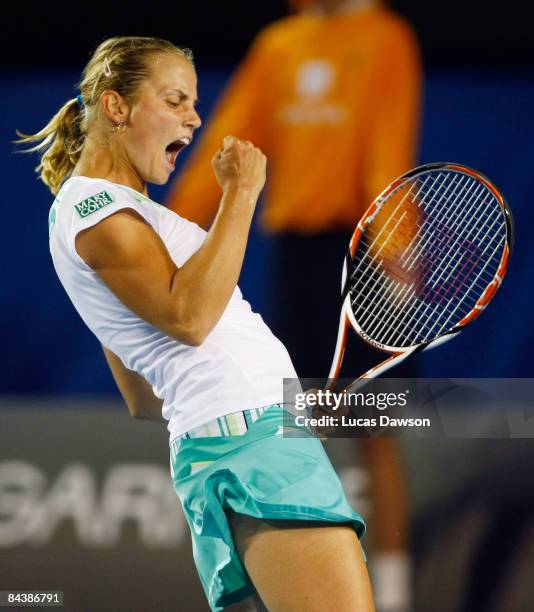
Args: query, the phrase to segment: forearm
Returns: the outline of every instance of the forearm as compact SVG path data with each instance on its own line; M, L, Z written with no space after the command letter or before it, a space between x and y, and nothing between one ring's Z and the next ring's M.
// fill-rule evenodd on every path
M173 276L171 291L176 300L181 321L195 321L194 326L202 337L208 334L220 318L237 284L243 261L253 214L258 194L251 188L236 188L227 191L223 196L218 213L203 245Z

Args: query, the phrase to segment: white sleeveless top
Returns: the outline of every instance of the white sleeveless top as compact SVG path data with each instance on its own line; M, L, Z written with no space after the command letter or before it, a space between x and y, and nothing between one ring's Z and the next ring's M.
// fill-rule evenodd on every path
M76 176L69 179L64 183L51 208L49 218L50 249L55 269L61 282L80 316L102 344L120 358L125 367L138 373L151 385L155 395L164 400L162 415L168 422L170 440L215 418L246 409L256 408L283 401L283 378L296 378L296 373L286 349L244 299L237 286L221 318L202 344L197 347L186 345L170 337L127 308L77 253L74 243L77 233L96 224L120 209L131 208L141 215L161 238L177 266L181 267L203 244L207 232L163 206L156 203L131 188L105 180Z

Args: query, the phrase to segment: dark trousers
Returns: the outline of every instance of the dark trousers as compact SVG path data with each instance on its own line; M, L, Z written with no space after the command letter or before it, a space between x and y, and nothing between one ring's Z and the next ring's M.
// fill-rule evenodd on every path
M302 378L327 378L336 344L341 304L341 280L343 261L349 245L351 233L341 231L308 235L289 233L278 234L273 240L273 252L269 286L272 299L269 321L272 331L285 345L292 359L298 375ZM387 358L388 354L371 347L351 331L347 344L341 376L354 379ZM414 376L413 367L406 363L388 372L390 376L399 378Z

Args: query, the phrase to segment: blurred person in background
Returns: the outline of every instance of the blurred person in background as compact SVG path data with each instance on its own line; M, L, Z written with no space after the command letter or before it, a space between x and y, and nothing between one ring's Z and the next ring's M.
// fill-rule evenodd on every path
M202 132L202 136L168 195L167 206L208 229L218 207L218 186L214 178L206 177L206 168L222 137L228 133L256 142L269 157L269 172L264 204L260 214L260 226L272 238L269 288L272 331L289 347L299 377L326 377L334 351L340 306L341 266L356 222L378 194L393 180L415 164L420 116L420 56L415 36L406 21L375 0L300 0L293 5L301 12L268 26L259 35L223 93ZM410 577L407 488L396 441L386 438L361 440L358 444L370 476L370 493L373 509L371 570L378 610L396 611L410 610ZM376 351L360 342L347 349L343 372L354 378L377 363ZM395 378L415 375L411 364L405 364L391 373Z
M190 53L164 40L144 37L119 37L106 40L95 51L83 73L78 97L67 101L42 131L19 139L42 155L37 171L56 198L49 213L50 249L56 272L80 316L102 344L110 369L133 417L169 422L173 483L191 530L195 562L212 611L219 611L252 595L261 609L304 610L311 600L315 609L351 612L370 612L374 609L366 565L359 541L365 528L362 518L352 510L320 441L312 436L293 438L280 436L283 419L283 378L296 376L288 351L243 298L237 286L254 209L265 180L266 158L252 143L227 136L211 160L220 191L220 209L208 233L148 198L148 183L164 185L173 171L178 152L190 143L201 121L196 111L196 74Z

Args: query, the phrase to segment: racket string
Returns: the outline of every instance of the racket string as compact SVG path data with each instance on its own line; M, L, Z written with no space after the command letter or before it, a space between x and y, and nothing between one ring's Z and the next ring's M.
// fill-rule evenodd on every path
M366 327L366 321L360 321L359 324L369 335L378 339L385 325L389 325L392 321L400 323L404 322L404 317L405 313L404 309L401 313L399 318L395 312L395 308L400 305L401 302L397 301L397 303L389 304L383 301L380 307L374 313L374 317L382 313L388 316L377 320L374 328L365 329ZM383 300L383 293L375 292L369 292L369 300L376 296L378 299ZM465 312L459 313L461 318L469 313L470 308L465 306L461 308L465 308ZM428 322L422 321L422 327L429 327ZM483 286L479 285L481 295L486 285ZM375 327L380 324L380 327Z
M420 225L416 234L401 256L401 260L404 265L409 264L407 269L411 269L415 261L417 261L417 255L422 249L422 247L426 246L428 241L426 237L434 227L441 219L436 215L431 221L431 225L427 224L426 228L424 223ZM456 211L461 209L461 203L459 200L456 207L451 214L454 215ZM418 238L418 243L414 246L411 245L416 238ZM449 194L451 196L457 196L456 190ZM439 195L444 196L437 191L433 194L437 197ZM421 230L426 229L426 234L421 234ZM365 257L367 255L364 251L361 255ZM365 233L361 240L365 241ZM408 253L408 257L405 261L404 259ZM446 216L450 219L451 215ZM443 229L441 234L444 234Z
M399 301L401 303L406 303L407 299L414 299L414 287L411 285L405 287L399 291L397 282L394 292L396 296L395 307ZM382 300L378 302L368 314L366 319L362 321L362 325L366 324L368 320L377 315L377 309L380 309L388 299L387 291L383 296ZM376 279L373 288L375 288L379 280L385 276L381 273ZM381 330L387 322L387 320L382 321ZM439 193L439 189L434 190L434 197ZM387 289L391 295L391 285ZM368 331L372 333L376 333L375 329ZM435 185L436 181L434 181L432 187ZM413 294L408 298L409 293ZM370 272L375 272L372 268ZM358 297L354 298L357 302ZM431 196L431 200L435 199ZM361 294L361 288L359 288L360 292ZM423 203L424 199L420 202ZM413 301L411 305L413 307Z
M409 308L404 308L404 314L395 317L393 321L385 321L380 330L386 329L386 337L380 339L383 343L393 342L393 337L397 336L396 345L401 340L405 343L414 343L413 333L419 336L419 341L426 340L440 320L449 321L454 315L463 317L467 313L483 290L485 286L481 286L475 281L470 289L476 286L479 292L470 303L453 303L460 285L456 284L456 290L448 288L439 292L434 289L434 303L438 298L441 303L438 310L435 304L427 303L420 299L413 298L413 288L411 291L412 303ZM446 292L450 293L449 299L443 304ZM483 269L481 269L477 279L483 277ZM389 335L387 331L386 322L389 324ZM402 300L406 300L406 296L401 296ZM376 326L372 333L377 333ZM465 285L465 277L461 283Z
M429 237L427 241L432 240L434 244L443 244L443 249L436 249L436 253L428 254L425 257L426 266L419 266L417 270L420 278L415 280L416 286L422 286L424 280L429 287L433 278L428 278L428 273L431 268L436 268L435 264L439 262L443 259L443 254L445 250L451 250L453 244L449 241L445 241L446 236L443 230L439 230L438 228L430 227L426 233ZM414 258L407 269L411 270L417 258ZM436 228L441 232L437 239L434 237ZM451 267L454 267L454 262L451 262ZM421 246L426 248L426 243ZM449 218L453 217L455 215L451 215ZM421 247L419 251L423 251ZM419 296L423 298L425 296Z
M466 316L493 277L491 269L498 266L498 251L504 239L502 235L503 226L497 227L503 240L497 240L492 252L487 256L495 239L491 239L481 251L475 240L484 241L503 215L494 218L487 197L490 192L469 176L463 175L450 177L450 173L439 172L428 187L432 172L421 182L418 177L408 188L399 201L384 202L383 206L395 208L378 232L364 232L358 248L358 262L351 274L351 300L354 314L359 326L369 335L385 345L394 341L397 347L414 337L420 342L430 337L439 325L440 333L454 316ZM415 283L408 284L385 273L383 262L377 259L387 245L400 247L410 235L405 232L399 237L398 228L406 217L406 207L412 205L424 216L423 222L415 225L416 230L400 256L404 268L412 269L418 261L422 267L416 268L419 277ZM373 255L372 250L389 226L389 233ZM466 232L462 226L476 216L476 222L471 224ZM452 200L452 206L441 206L445 198ZM436 211L438 199L443 212ZM405 210L397 217L397 213L404 204ZM430 253L429 244L437 251ZM468 285L466 292L458 295ZM412 199L405 202L413 192Z
M413 188L417 184L416 180L412 185L408 191L398 203L395 209L388 219L388 223L390 219L392 219L397 210L401 207L405 200L408 196ZM378 233L372 244L369 247L371 250L380 236L387 226L387 221ZM364 264L363 259L355 269L352 274L356 274ZM416 195L417 196L424 187L429 178L427 177L421 186L419 190ZM374 261L379 254L384 245L375 253L375 254L371 261ZM392 197L399 190L397 190L390 196Z
M449 231L440 229L442 242L444 249L438 250L435 254L430 252L428 248L433 237L429 236L427 244L422 247L426 250L426 257L428 264L421 272L428 284L432 284L434 275L440 270L440 266L434 265L439 263L441 259L451 259L450 255L456 247L465 246L468 242L468 237L463 235L460 231L460 224L465 222L468 216L475 213L479 215L478 220L479 223L487 223L491 222L492 214L491 208L489 215L484 211L488 209L489 202L485 197L479 205L479 194L475 200L469 203L472 207L471 209L465 207L464 214L453 219L455 225L451 227ZM426 278L426 274L433 267L430 277ZM457 236L452 240L447 240L452 234ZM444 273L449 264L443 266ZM470 243L472 247L476 247L475 243ZM478 205L477 209L473 210L474 206ZM464 242L460 246L460 241ZM474 240L474 237L469 239Z
M502 252L504 237L496 235L494 238L498 238L496 245L493 250L490 256L490 259L495 259L495 265L498 266L500 258L494 256L498 253ZM484 269L484 267L477 275L468 289L461 300L460 304L465 301L468 296L469 296L472 289ZM438 330L437 332L438 336L442 331L448 325L451 318L454 313L452 313L444 322ZM494 241L492 239L484 250L485 252L489 248L489 244ZM489 228L485 235L487 235L492 228ZM481 296L477 291L477 299ZM429 331L433 332L435 326Z
M431 187L428 193L432 196L428 202L426 204L423 199L420 204L424 203L429 206L435 202L438 197L454 197L458 188L463 188L466 183L462 184L461 179L455 187L454 184L454 178L450 183L446 185L444 192L440 191L447 179L447 176L445 175L441 184L436 188ZM401 258L402 265L407 264L410 260L411 256L417 253L421 246L421 242L424 238L421 232L425 226L424 223L420 223L418 231L414 235L412 241L407 245L406 249ZM408 260L403 260L407 253L409 255ZM454 188L451 193L448 193L449 189L454 186ZM417 240L417 244L413 245L414 240ZM416 257L412 259L415 261Z
M456 316L456 323L466 316L472 310L478 298L482 294L484 287L479 289L475 295L470 294L472 286L463 294L463 298L451 309L447 308L457 292L463 287L459 286L456 293L450 299L446 306L440 312L436 318L431 318L434 313L430 313L424 321L420 320L427 315L427 309L421 313L420 319L416 321L419 332L419 339L413 330L402 338L411 345L416 339L420 342L441 334L446 328L452 317ZM407 321L401 333L405 331L412 323L412 321ZM471 304L464 303L471 296ZM495 251L497 251L501 245L497 244ZM436 326L440 326L438 331L436 331Z
M455 314L458 314L458 304L449 311L451 303L467 280L465 276L460 282L455 291L444 306L440 308L439 315L423 340L424 342L432 335L432 331L439 322L441 317L449 315L446 319L445 324L447 324ZM464 293L460 303L465 302L470 297L472 304L469 304L467 312L473 308L482 291L472 292L473 282L465 293ZM486 227L482 225L474 236L468 235L465 239L475 240L480 237L480 232ZM491 256L483 266L475 279L475 283L481 274L491 263ZM482 236L482 240L487 236L490 231L494 229L495 224L500 220L496 218L492 225L488 227L486 233ZM413 331L405 337L405 341L413 344L414 336ZM429 303L417 321L418 324L423 317L427 315L428 309L431 303ZM400 333L405 331L406 327L410 325L414 321L408 321ZM430 312L425 323L429 321L431 316L435 313ZM444 270L436 282L440 280L446 268L444 266ZM499 262L495 261L495 270ZM490 281L495 275L491 274ZM500 238L497 233L494 237Z
M432 334L432 330L439 321L441 317L445 317L448 322L456 313L457 317L459 313L459 304L451 305L455 297L465 280L460 285L447 301L445 305L440 305L439 309L431 302L419 301L419 305L412 314L402 324L402 328L396 328L392 330L403 343L413 344L419 335L418 341L426 341ZM475 304L477 299L481 294L483 287L472 297L471 304L466 304L467 308L466 314ZM393 341L393 334L391 334L384 341ZM471 295L467 292L464 297L464 301ZM425 328L429 330L424 334Z
M357 254L363 259L369 256L369 252L372 248L376 242L376 238L374 238L371 243L362 253L361 251ZM352 274L353 279L361 267L361 266L355 268ZM366 264L369 265L375 261L376 257L374 257ZM437 196L440 190L438 189L434 191L434 196ZM365 241L365 233L362 237L362 240ZM432 187L431 187L428 193L431 193ZM408 249L412 242L411 240ZM385 226L387 224L384 224L384 228ZM418 234L420 230L416 233ZM365 244L365 242L362 243ZM435 180L434 183L435 185Z
M402 213L399 219L395 219L395 214L406 198L410 194L411 188L408 192L397 205L395 209L384 224L365 252L359 253L361 262L360 263L351 274L351 281L353 282L356 275L361 269L362 265L366 264L368 269L374 270L371 266L375 261L385 246L395 230L399 225L404 217ZM364 261L368 257L370 257L369 253L376 243L378 239L382 234L387 226L390 220L395 221L395 225L390 230L386 238L382 245L375 254L371 258L369 262ZM362 291L366 289L369 282L372 278L372 275L359 290ZM425 181L421 186L416 195L417 196L424 187L427 181Z
M426 233L421 234L417 247L411 251L405 263L410 262L409 269L411 269L423 250L429 255L428 245L432 239L432 232L436 230L441 232L440 238L446 238L446 233L452 233L454 228L447 229L443 221L447 220L455 222L457 228L460 214L467 212L464 205L466 196L470 195L472 190L477 185L473 185L461 196L462 200L458 199L454 207L447 215L442 218L437 215L432 219L433 223L427 230ZM476 206L480 192L477 188L472 196L476 198L474 202ZM444 241L445 247L450 246L450 242ZM465 183L463 183L460 192L464 191ZM456 190L450 195L456 197ZM465 219L466 215L465 213L462 218ZM470 202L473 203L472 197Z
M413 285L407 286L399 292L397 282L397 286L395 289L396 298L395 302L406 302L406 299L409 292L413 292ZM430 200L427 204L432 203L440 192L441 184L438 188L434 189L433 188L437 182L435 180L428 192L431 196ZM379 307L383 304L375 304L375 309L368 313L367 319L376 315L376 307ZM445 194L451 186L452 185L448 185L445 190ZM383 301L387 301L387 294L383 297ZM381 276L378 276L375 282L376 285ZM420 204L424 204L424 199L422 199ZM362 287L358 288L358 289L361 294ZM451 194L455 194L456 187ZM363 288L366 288L367 283L366 282ZM446 174L443 179L446 180ZM362 320L362 324L366 323ZM355 297L356 301L359 298ZM412 294L411 298L414 298ZM452 183L454 183L454 179ZM390 291L391 293L391 286Z
M402 338L403 342L410 342L412 333L410 328L407 335L403 336L409 326L413 324L416 319L418 324L426 323L423 318L428 315L428 319L433 316L436 308L432 308L436 301L444 298L451 289L451 284L447 285L447 279L457 268L458 262L455 260L450 263L446 263L436 267L431 275L430 279L424 279L426 292L420 296L419 303L412 315L405 320L403 325L400 329L396 328L392 331L397 333L399 338ZM468 215L478 212L487 202L484 200L476 211L466 209L459 222L463 222ZM440 315L447 313L448 308L457 292L457 290L446 304L440 307ZM475 240L479 234L472 236L471 232L466 236L461 237L466 240ZM435 286L442 280L442 289L435 290ZM456 247L458 238L451 244L451 248ZM437 278L433 278L436 271L440 272ZM444 276L448 269L449 273L445 279ZM454 314L455 307L454 306L450 315ZM386 339L391 341L392 334ZM443 257L442 262L447 260ZM424 336L424 341L428 338Z

